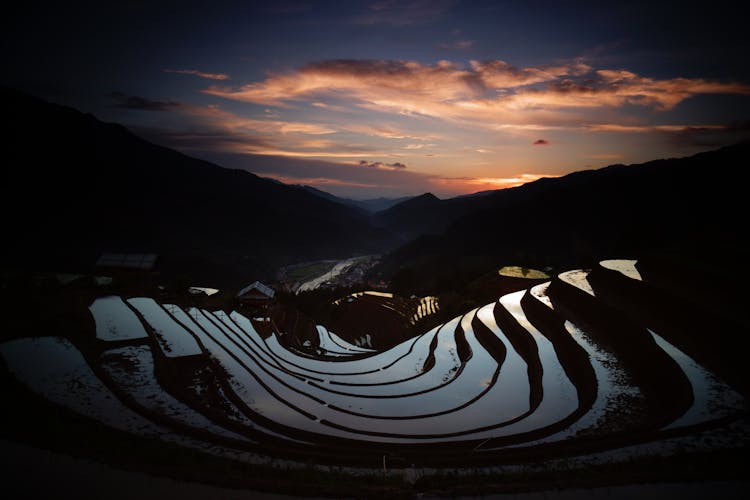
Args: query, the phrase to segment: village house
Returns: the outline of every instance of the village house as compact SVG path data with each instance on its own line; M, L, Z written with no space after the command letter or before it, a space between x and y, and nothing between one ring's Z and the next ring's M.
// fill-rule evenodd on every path
M245 287L239 291L236 297L241 306L254 307L266 307L272 304L275 294L275 290L256 280L255 282Z

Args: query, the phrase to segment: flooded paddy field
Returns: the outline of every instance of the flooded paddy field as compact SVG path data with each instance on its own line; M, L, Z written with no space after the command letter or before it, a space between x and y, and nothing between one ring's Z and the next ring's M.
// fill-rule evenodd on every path
M4 384L34 404L12 406L16 425L28 416L22 436L34 433L34 423L53 417L76 422L74 428L90 428L117 441L129 436L151 449L184 449L209 462L266 470L296 470L300 474L339 474L369 484L448 488L445 477L454 477L457 487L480 475L495 485L504 476L528 483L536 477L560 479L584 470L604 470L616 475L641 473L664 458L676 464L703 464L715 457L734 457L750 444L746 394L719 360L722 347L707 340L699 351L691 337L658 315L659 300L671 293L650 283L635 261L603 261L595 269L566 271L543 283L508 294L382 350L375 339L364 335L347 340L330 324L317 324L314 344L307 351L290 348L275 322L266 335L255 327L265 321L243 312L177 304L154 297L95 294L81 304L79 334L67 329L16 335L0 343ZM438 310L436 297L415 298L416 311L402 313L415 323ZM344 305L376 298L399 308L394 296L380 292L363 292L339 299ZM696 306L683 311L701 325L706 313ZM56 445L64 450L76 439L68 435ZM644 305L636 300L640 293L653 298Z

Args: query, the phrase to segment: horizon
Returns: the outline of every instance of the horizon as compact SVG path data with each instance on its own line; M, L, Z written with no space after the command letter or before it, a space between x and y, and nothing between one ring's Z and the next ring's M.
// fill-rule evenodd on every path
M393 196L368 196L364 195L342 196L337 195L320 187L313 186L306 184L285 184L294 187L309 187L342 198L357 201L382 200L390 200L398 198L413 198L429 194L434 196L441 200L464 197L469 197L493 191L498 191L518 187L535 182L540 179L533 179L517 184L494 189L483 190L445 196L440 196L430 191ZM743 139L736 142L715 147L709 147L682 157L656 157L644 162L684 158L698 154L705 153L728 147L738 145L750 141L750 139ZM597 170L615 166L626 166L626 167L638 165L634 163L610 163L610 164L594 167L589 167L588 170ZM550 176L549 178L563 177L570 174L588 169L583 169L578 170L574 170L558 176ZM262 178L283 183L283 181L270 177L265 177L261 176ZM218 164L216 165L222 168L230 168Z
M239 168L286 183L306 185L349 199L393 198L430 192L442 199L520 185L535 180L618 163L635 164L658 158L683 157L750 138L750 70L742 63L750 45L737 15L720 1L710 12L673 3L574 7L545 2L533 7L447 0L384 0L338 5L334 2L222 3L207 11L199 2L184 2L177 13L170 5L129 2L50 4L43 9L21 6L6 19L3 32L6 45L15 48L2 70L4 84L128 127L141 137L228 168Z

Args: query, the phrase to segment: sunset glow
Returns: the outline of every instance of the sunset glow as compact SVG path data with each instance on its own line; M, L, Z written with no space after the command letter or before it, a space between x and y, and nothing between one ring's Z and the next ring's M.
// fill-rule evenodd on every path
M11 80L24 80L52 89L53 98L83 107L102 119L121 122L148 139L231 168L241 168L286 182L305 183L351 197L397 196L431 191L442 197L514 186L536 179L614 163L635 163L658 157L686 155L747 137L750 108L750 78L740 62L743 47L700 38L701 27L680 25L691 13L649 6L654 20L634 19L639 8L598 7L585 11L545 2L546 16L539 18L537 10L482 2L394 0L386 2L351 2L343 6L328 2L282 2L270 7L254 2L191 17L184 26L156 33L153 27L173 13L162 7L126 6L99 7L87 15L106 24L109 15L129 19L127 57L111 59L106 50L88 47L86 35L96 26L80 26L81 37L65 42L79 48L81 72L92 77L75 80L92 88L71 94L44 65L30 75L17 70ZM32 41L23 47L30 59L53 57ZM115 40L123 29L109 25ZM199 8L187 4L186 13ZM137 35L153 41L148 46ZM23 30L23 19L14 28Z

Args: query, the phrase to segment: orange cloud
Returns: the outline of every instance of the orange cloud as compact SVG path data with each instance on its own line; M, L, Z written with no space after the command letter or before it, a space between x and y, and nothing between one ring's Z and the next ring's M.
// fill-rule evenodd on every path
M427 141L437 138L437 136L433 134L427 134L415 135L413 131L409 132L393 126L391 125L371 125L347 124L341 127L348 131L371 136L390 139L398 139L421 140Z
M286 106L288 101L303 100L316 96L341 95L372 103L393 101L451 100L464 97L470 97L476 94L475 86L481 83L472 72L461 69L457 64L447 61L440 61L433 66L410 61L370 60L332 60L307 65L291 73L271 76L264 81L245 85L239 88L211 87L204 92L213 95L266 105Z
M247 131L259 132L285 135L289 134L326 135L336 133L336 129L329 125L324 124L294 121L272 120L261 120L243 117L216 106L183 106L180 111L187 114L201 118L214 126L234 132Z
M580 61L545 66L518 68L503 61L471 61L468 67L444 60L431 65L412 61L376 60L331 60L306 65L299 69L281 74L272 74L264 80L237 87L210 86L204 93L230 99L283 108L298 102L308 102L313 106L319 106L321 99L330 98L351 110L358 108L401 116L430 117L458 122L466 126L493 129L505 127L563 127L580 126L591 119L591 111L633 105L664 111L695 95L720 93L750 94L750 86L741 83L708 81L703 79L674 78L662 80L644 77L625 70L596 70Z
M481 79L484 85L488 88L497 90L510 89L521 86L553 81L559 78L569 76L578 76L591 72L591 67L578 61L564 65L532 67L528 68L517 68L501 60L495 60L486 62L470 61L471 68Z
M663 111L669 110L688 98L701 94L750 94L750 85L732 82L727 83L707 81L703 79L676 78L663 80L641 77L629 71L600 70L595 72L595 78L583 83L568 78L552 82L545 90L529 90L515 96L518 104L523 107L531 107L538 106L550 108L589 107L618 107L628 104L654 108Z

